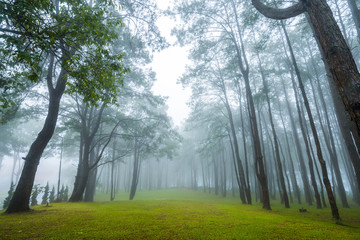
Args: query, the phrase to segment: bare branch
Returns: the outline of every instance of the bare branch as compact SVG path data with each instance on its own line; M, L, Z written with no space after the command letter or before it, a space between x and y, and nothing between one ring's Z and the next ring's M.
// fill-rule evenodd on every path
M269 18L279 20L291 18L301 14L305 12L305 8L302 2L297 3L290 7L282 9L275 8L267 6L264 4L259 0L251 0L253 5L260 13Z

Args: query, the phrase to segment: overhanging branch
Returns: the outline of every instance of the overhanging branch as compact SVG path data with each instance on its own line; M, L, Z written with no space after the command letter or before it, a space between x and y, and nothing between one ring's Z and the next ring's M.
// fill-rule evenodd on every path
M251 0L253 5L260 13L269 18L279 20L291 18L296 16L305 12L305 8L303 4L301 2L297 3L290 7L282 9L275 8L264 5L266 4L261 3L261 0Z

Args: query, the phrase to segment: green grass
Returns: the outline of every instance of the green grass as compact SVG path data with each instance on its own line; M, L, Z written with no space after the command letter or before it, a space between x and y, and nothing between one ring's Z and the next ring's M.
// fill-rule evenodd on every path
M360 239L360 209L340 209L343 225L336 225L331 218L330 208L319 210L307 207L308 213L299 213L297 205L287 210L277 202L272 203L273 211L262 210L260 205L242 205L239 200L231 198L226 199L205 193L188 190L173 190L138 192L134 201L123 201L128 198L128 194L118 194L120 201L87 203L61 203L53 204L49 207L43 206L36 206L33 212L7 215L0 215L0 239ZM97 199L107 199L107 197L99 195Z

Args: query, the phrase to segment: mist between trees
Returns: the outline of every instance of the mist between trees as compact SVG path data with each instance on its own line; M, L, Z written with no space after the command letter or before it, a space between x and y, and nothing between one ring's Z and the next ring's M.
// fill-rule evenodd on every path
M59 195L63 180L70 187L69 202L92 201L97 193L106 193L112 201L120 190L128 192L130 200L134 199L138 190L183 187L228 196L239 197L239 203L246 204L261 202L264 209L271 210L271 201L279 198L287 209L294 203L331 209L332 216L339 221L338 208L358 207L360 200L359 116L360 77L356 64L359 64L359 9L354 0L316 1L297 1L293 4L287 1L240 1L232 0L198 1L176 1L166 12L158 9L155 1L77 1L57 1L40 3L1 1L2 10L1 65L2 76L0 157L11 169L7 175L11 180L8 213L29 210L29 202L38 165L43 165L40 157L52 160L51 167L58 169L50 185ZM155 95L150 89L157 78L149 66L153 52L169 47L155 23L160 16L175 17L177 24L171 31L180 46L190 47L188 67L178 82L191 89L190 115L182 126L174 127L167 113L166 98ZM79 23L85 19L85 23L77 33ZM29 14L24 19L18 15L24 12Z

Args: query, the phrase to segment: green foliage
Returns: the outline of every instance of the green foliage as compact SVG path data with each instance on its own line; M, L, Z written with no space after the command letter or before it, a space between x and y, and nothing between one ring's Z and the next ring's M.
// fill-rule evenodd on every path
M39 188L39 184L35 184L37 185L34 185L32 190L31 199L30 198L31 204L29 205L34 206L38 204L37 198L38 196L41 192L42 191L40 187Z
M47 183L47 184L44 188L44 193L42 197L42 201L41 204L45 204L48 203L49 195L49 183Z
M3 209L6 209L9 205L9 204L14 192L15 184L14 185L12 181L11 184L10 188L8 192L8 196L5 199L3 205Z
M56 202L67 202L69 197L69 189L67 185L66 188L63 184L60 191L59 190L59 195L56 200L58 201Z
M112 55L110 45L118 36L117 29L123 26L121 19L114 14L112 1L94 0L91 7L86 0L59 0L58 6L54 5L53 1L39 1L26 0L22 1L0 1L0 23L7 28L0 28L0 51L0 119L14 111L21 101L17 96L35 83L44 79L43 67L47 62L48 56L53 55L59 61L62 68L66 70L67 74L65 78L69 85L68 93L79 93L89 103L95 105L99 100L108 103L115 103L119 89L122 85L123 74L128 71L121 62L123 54Z
M0 235L5 239L25 239L29 238L44 239L178 239L358 239L360 232L359 209L342 209L343 221L347 226L336 225L328 217L330 209L318 209L309 206L307 213L299 213L298 208L284 209L279 202L273 204L273 211L262 210L260 204L244 205L234 198L225 199L211 194L187 190L172 189L159 191L140 191L136 197L140 200L126 201L126 194L122 195L123 201L87 203L54 203L51 208L39 206L34 207L35 212L0 216Z
M53 186L49 196L49 203L53 203L55 199L55 187Z
M69 195L68 197L69 193L69 189L67 185L63 193L62 200L64 202L68 201Z

